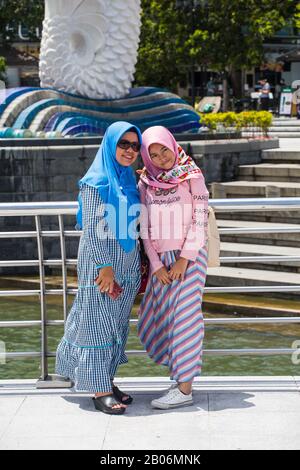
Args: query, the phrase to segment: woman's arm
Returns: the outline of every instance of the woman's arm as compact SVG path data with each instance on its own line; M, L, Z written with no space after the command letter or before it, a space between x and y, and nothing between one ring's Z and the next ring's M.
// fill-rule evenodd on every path
M206 187L203 175L201 177L196 179L190 179L190 187L192 198L192 222L187 234L181 253L181 257L195 262L196 258L200 249L205 246L208 238L208 205L209 193Z
M82 209L83 231L87 245L88 245L90 255L97 268L100 269L107 266L112 266L111 259L107 247L107 237L109 233L106 221L104 217L105 211L105 205L101 199L97 189L87 185L83 185L81 189L82 203Z

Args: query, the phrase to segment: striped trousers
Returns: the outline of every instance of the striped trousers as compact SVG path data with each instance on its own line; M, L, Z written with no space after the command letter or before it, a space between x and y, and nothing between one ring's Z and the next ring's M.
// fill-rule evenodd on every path
M170 373L170 378L179 382L189 382L196 376L201 375L202 359L202 349L204 334L204 324L202 310L202 301L207 269L207 246L200 249L195 262L189 261L184 280L180 281L173 281L171 285L162 286L155 275L150 277L146 289L139 311L138 334L143 345L151 358L158 364L168 366ZM180 255L180 251L170 251L160 254L161 260L168 270Z

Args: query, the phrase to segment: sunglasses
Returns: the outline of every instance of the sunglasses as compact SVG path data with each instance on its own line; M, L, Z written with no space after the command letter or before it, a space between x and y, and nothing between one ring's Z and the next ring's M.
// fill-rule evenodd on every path
M123 149L127 150L131 147L134 152L139 152L141 147L141 144L137 142L131 142L127 140L122 139L118 142L117 146Z

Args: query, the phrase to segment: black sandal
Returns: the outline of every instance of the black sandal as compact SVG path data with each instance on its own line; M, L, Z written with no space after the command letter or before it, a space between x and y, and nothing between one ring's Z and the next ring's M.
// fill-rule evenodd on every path
M112 386L113 394L117 400L123 404L125 404L127 405L132 403L133 399L131 396L121 391L117 386L114 385ZM126 397L128 398L125 398Z
M120 415L124 413L126 408L124 407L117 408L113 408L114 405L119 405L123 404L116 400L116 398L112 395L103 395L105 396L93 397L93 399L94 405L96 409L103 412L104 413L114 415Z

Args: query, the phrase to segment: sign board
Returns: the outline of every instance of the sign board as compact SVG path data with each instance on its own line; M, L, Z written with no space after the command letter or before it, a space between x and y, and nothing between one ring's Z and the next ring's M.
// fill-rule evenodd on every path
M280 99L279 114L282 115L286 115L291 116L292 108L292 100L293 96L292 92L290 88L286 88L281 92Z
M18 26L8 24L5 29L6 29L7 35L6 39L8 40L10 39L16 41L32 42L35 40L40 40L41 38L42 26L40 27L36 27L35 30L35 34L36 38L30 37L29 32L27 28L21 24L16 25Z

